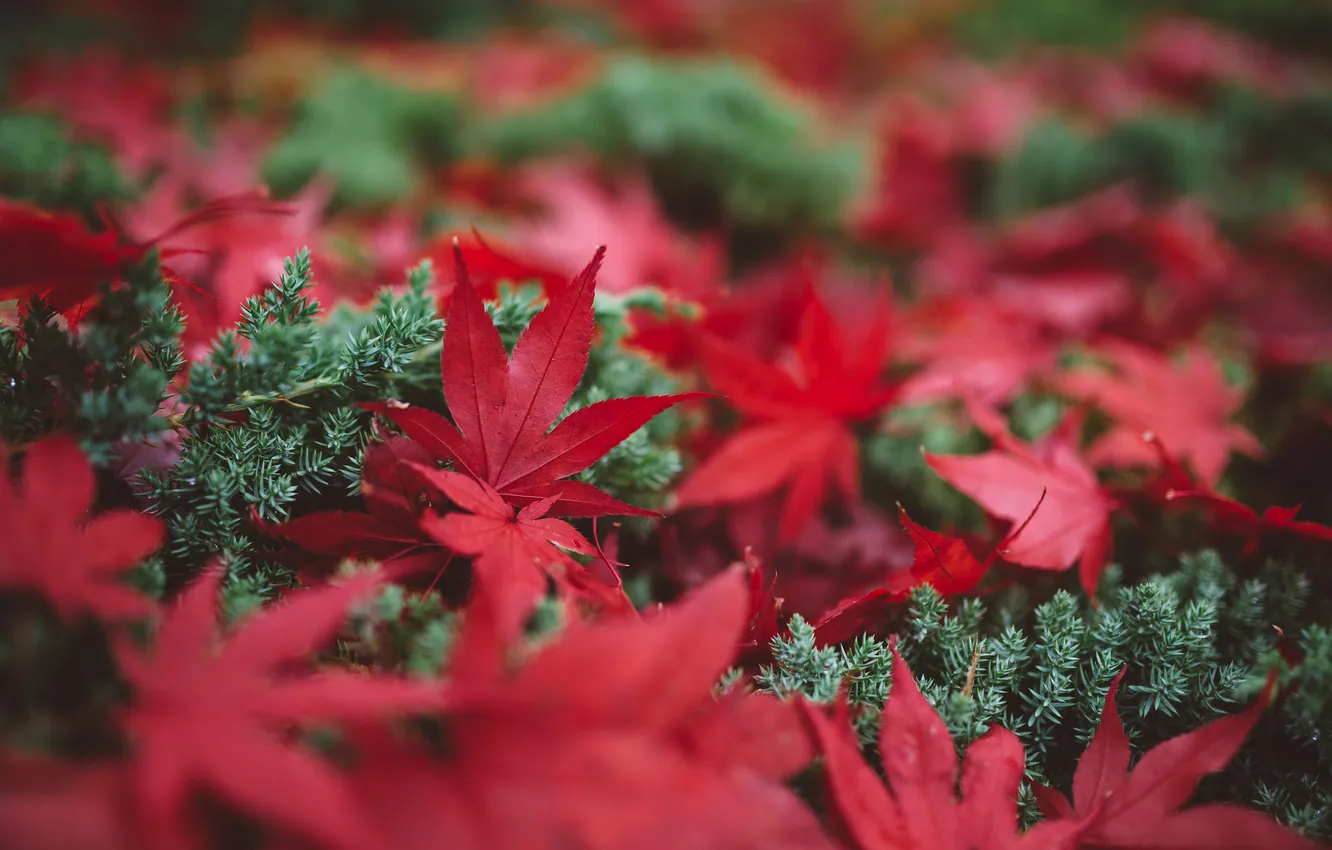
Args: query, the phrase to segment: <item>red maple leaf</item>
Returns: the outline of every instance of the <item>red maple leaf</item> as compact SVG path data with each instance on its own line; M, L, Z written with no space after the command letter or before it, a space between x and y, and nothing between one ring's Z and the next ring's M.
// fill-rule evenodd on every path
M248 619L219 646L214 610L223 571L213 567L197 580L163 617L152 651L146 653L122 641L117 647L117 658L136 695L123 720L135 748L132 783L144 835L186 836L190 823L187 808L194 792L205 789L259 820L319 841L323 847L377 847L354 797L332 765L283 740L279 731L291 724L319 720L367 721L395 714L427 711L440 705L437 687L340 670L327 670L303 676L282 675L334 635L350 604L374 588L379 576L364 575L346 584L299 592Z
M1222 769L1232 759L1269 702L1275 680L1272 676L1258 699L1250 708L1169 740L1146 752L1130 772L1130 745L1117 709L1115 694L1125 672L1121 671L1109 688L1099 728L1079 762L1074 775L1072 803L1056 791L1039 785L1032 786L1047 824L1074 828L1075 846L1108 850L1133 850L1137 848L1278 848L1285 850L1314 850L1322 845L1301 836L1262 813L1227 804L1207 804L1179 810L1192 797L1201 778Z
M871 417L894 399L898 388L879 383L886 358L891 317L886 301L881 300L857 346L848 344L848 335L810 282L807 305L795 344L795 363L783 369L716 338L702 337L701 352L709 380L735 407L758 421L728 439L683 482L676 493L678 508L699 507L747 501L787 487L778 538L783 542L793 541L823 505L830 476L848 502L859 502L858 439L848 426Z
M834 723L820 707L804 702L806 716L823 759L825 778L831 800L831 818L853 850L997 850L1001 848L1049 849L1063 846L1055 839L1068 828L1042 824L1019 837L1017 833L1017 796L1025 765L1023 745L1012 732L996 726L969 745L959 776L955 745L944 723L922 695L893 642L893 687L884 708L879 743L887 788L862 757L855 736L845 718L845 703L838 703L842 719Z
M902 526L915 544L912 567L906 575L893 573L885 585L858 596L844 600L821 616L814 624L819 644L844 643L873 628L889 605L905 600L913 587L930 584L942 595L956 595L970 592L981 582L996 558L1005 553L1009 544L1020 535L1036 515L1045 497L1044 491L1036 506L1023 522L1007 534L983 561L977 559L964 540L925 528L912 520L902 506L898 505Z
M905 381L902 388L902 403L915 404L968 396L989 404L1000 405L1012 400L1031 378L1052 366L1055 358L1054 346L1042 337L1037 327L1023 314L1008 309L1003 305L970 297L929 300L916 309L904 326L911 330L903 345L903 356L922 363L922 368Z
M153 603L121 582L122 576L159 547L165 531L159 519L130 510L113 510L85 520L95 495L94 470L74 441L63 437L50 437L29 445L17 483L10 481L7 452L0 445L0 586L38 592L62 618L71 620L86 613L114 621L143 616L153 609Z
M1115 419L1115 428L1093 446L1088 456L1094 463L1116 466L1153 465L1154 453L1141 439L1142 432L1151 431L1182 453L1204 483L1212 486L1220 479L1233 450L1259 457L1264 449L1249 431L1229 421L1244 399L1241 389L1228 387L1213 355L1199 348L1188 349L1182 362L1175 364L1158 354L1123 342L1107 342L1095 351L1114 365L1115 372L1082 370L1065 375L1058 381L1061 389L1076 398L1096 404Z
M356 788L389 846L410 850L444 846L466 850L551 850L562 847L596 847L605 850L654 850L679 847L832 850L808 809L780 781L807 762L811 751L789 704L749 694L732 694L715 703L710 692L733 656L748 610L743 577L733 569L670 607L641 619L574 624L512 673L495 653L494 624L483 609L468 609L446 690L447 753L432 759L422 747L406 747L380 736L363 748Z
M600 185L588 168L561 164L533 169L521 175L518 184L540 204L544 212L533 221L517 225L514 238L547 265L572 271L583 259L581 246L615 239L616 253L607 257L598 275L600 290L619 294L651 285L688 299L706 294L721 280L724 246L718 239L691 246L665 219L645 178L627 179L610 188Z
M162 234L145 241L130 241L110 216L103 213L104 229L94 232L78 214L45 210L34 206L0 198L0 254L10 258L0 269L0 300L25 299L41 294L56 311L66 312L92 298L100 285L118 282L126 266L142 261L149 249L160 244L163 259L192 251L174 244L182 233L216 221L254 214L267 216L287 214L287 207L267 202L260 193L249 193L215 200L174 221Z
M558 495L545 512L556 516L655 515L625 503L584 482L561 479L582 471L660 412L684 400L701 396L698 392L663 396L606 399L578 410L547 432L578 386L589 355L594 330L593 297L603 249L599 250L579 276L555 294L522 334L509 359L499 335L469 279L460 254L456 255L458 284L449 307L442 356L443 390L453 421L420 407L371 406L422 445L434 459L452 463L455 469L491 486L509 503L520 507Z
M457 264L457 258L460 254L462 266L466 268L468 280L482 300L496 300L499 296L499 284L504 281L517 284L535 280L547 297L562 289L567 280L565 274L551 265L532 258L481 234L474 229L466 233L444 234L432 240L421 252L439 268ZM440 281L436 288L441 311L448 311L457 281Z
M1332 528L1323 524L1295 519L1300 507L1271 506L1261 512L1231 497L1221 494L1202 484L1168 451L1163 442L1156 434L1150 432L1141 437L1157 454L1161 467L1155 479L1145 489L1157 504L1168 502L1180 505L1195 505L1206 511L1215 532L1237 535L1244 539L1243 557L1247 557L1256 551L1265 533L1289 533L1315 540L1332 541Z
M596 550L576 529L563 520L544 516L559 498L559 492L516 509L487 484L459 473L417 466L419 472L457 506L470 513L427 514L420 525L427 534L459 554L474 556L473 568L477 592L487 597L505 641L517 635L538 601L545 595L547 578L559 564L580 569L560 549L593 556Z
M1078 562L1081 582L1089 597L1094 598L1099 579L1109 557L1112 542L1111 514L1117 503L1099 484L1094 472L1080 456L1072 436L1078 432L1082 417L1071 414L1057 430L1033 446L1015 439L998 413L970 404L971 416L996 445L992 451L972 456L924 454L926 461L938 475L975 501L991 516L1017 523L1030 516L1028 524L1008 542L1003 557L1008 562L1038 569L1066 570ZM1031 510L1039 501L1042 506L1033 516Z
M419 520L428 496L427 489L414 465L431 459L419 444L402 437L391 437L383 442L371 444L366 448L362 467L361 493L368 512L322 511L308 514L280 524L267 523L256 514L250 519L261 532L328 560L358 557L374 558L384 562L400 560L437 547L437 543L420 529Z

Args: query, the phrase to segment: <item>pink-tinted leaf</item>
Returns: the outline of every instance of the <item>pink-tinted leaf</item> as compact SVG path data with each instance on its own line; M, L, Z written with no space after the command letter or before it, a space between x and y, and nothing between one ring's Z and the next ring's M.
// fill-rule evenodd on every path
M122 576L159 547L165 530L160 519L128 510L116 510L100 514L85 526L83 520L93 501L93 470L74 441L60 436L42 439L29 447L16 482L10 479L7 453L0 446L0 586L38 592L63 619L72 620L87 614L120 621L144 615L152 611L152 603L122 583Z

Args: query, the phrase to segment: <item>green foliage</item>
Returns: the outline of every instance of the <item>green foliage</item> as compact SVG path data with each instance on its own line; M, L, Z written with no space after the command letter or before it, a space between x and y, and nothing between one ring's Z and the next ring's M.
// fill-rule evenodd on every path
M1326 40L1320 37L1332 24L1332 11L1322 4L1290 0L1110 0L1087 0L1071 4L1056 0L986 0L956 19L955 31L966 46L985 54L997 54L1034 45L1062 45L1110 49L1121 46L1134 30L1157 17L1174 12L1212 21L1254 38L1265 39L1291 49L1326 52Z
M1125 665L1129 671L1119 692L1120 711L1135 749L1141 751L1238 708L1254 695L1273 659L1277 638L1273 623L1294 631L1301 621L1309 588L1302 572L1270 563L1256 578L1240 579L1211 551L1183 558L1177 571L1129 587L1109 589L1098 610L1062 591L1031 609L1020 595L1004 598L990 611L976 598L950 605L928 585L914 590L905 609L884 625L899 635L899 646L924 692L962 747L996 723L1016 732L1028 750L1030 778L1067 789L1077 759L1095 731L1110 682ZM1295 823L1303 806L1328 807L1332 790L1315 778L1332 773L1327 744L1316 744L1328 731L1332 643L1325 628L1310 626L1300 639L1309 659L1295 675L1303 686L1268 715L1266 743L1249 745L1245 757L1209 792L1214 796L1251 794L1255 787L1312 787L1322 794L1291 799L1277 813ZM779 694L799 692L825 702L846 686L864 742L875 738L878 712L891 685L884 643L865 636L848 645L818 648L810 625L796 616L773 646L774 662L756 678L760 688Z
M457 634L458 615L445 610L438 593L421 594L409 591L398 585L387 585L373 604L363 606L350 624L348 637L341 642L340 651L344 658L359 664L373 665L377 669L425 677L438 676Z
M992 164L977 202L988 215L1003 218L1075 200L1094 190L1128 180L1151 202L1162 202L1185 196L1199 198L1225 226L1239 227L1273 211L1291 207L1299 200L1301 181L1307 176L1326 176L1332 169L1332 95L1315 89L1280 100L1239 89L1215 91L1210 107L1202 113L1148 112L1093 133L1076 130L1064 122L1050 118L1036 125L1015 152Z
M262 167L262 177L279 196L293 194L319 175L336 185L335 201L354 206L386 205L410 193L415 185L424 180L425 167L453 158L459 107L450 96L409 91L350 67L335 69L302 103L290 132L270 151Z
M442 327L427 289L430 278L427 266L414 271L405 292L382 292L355 333L343 325L336 334L314 323L320 308L306 295L312 280L309 253L303 250L286 263L282 278L263 294L246 301L236 331L221 335L207 359L191 365L189 384L180 394L186 431L179 462L171 469L147 471L143 476L152 510L166 520L169 532L166 554L169 575L192 571L218 552L234 559L233 573L242 577L262 568L252 562L256 542L247 521L251 510L268 520L286 519L294 508L344 507L359 485L361 452L369 435L370 415L354 405L382 398L414 355L440 338Z
M1075 4L1056 0L984 0L976 8L957 16L954 25L955 33L968 49L984 55L996 55L1034 45L1050 44L1104 49L1120 45L1142 17L1133 0L1084 0Z
M1057 120L1046 120L1035 125L1015 152L997 163L993 173L987 212L1000 218L1010 217L1037 208L1070 202L1105 183L1105 168L1092 140L1065 123Z
M77 210L89 216L95 214L97 203L124 199L130 191L107 151L99 146L75 142L60 119L44 115L15 112L0 112L0 196L31 203L46 208Z
M832 226L861 174L860 153L845 147L829 147L816 142L811 117L779 102L752 73L726 61L691 62L622 57L609 61L602 75L588 87L555 103L505 118L480 128L475 148L508 163L575 150L589 150L600 160L617 165L645 167L669 214L688 225L708 226L724 223L743 229L779 233Z
M153 258L128 273L126 285L105 288L101 300L73 330L38 297L28 304L17 327L0 326L0 432L6 440L23 444L60 428L74 432L93 461L102 466L114 459L116 442L145 440L162 432L169 423L157 413L171 380L183 365L179 336L184 321Z
M251 511L272 522L320 509L357 510L361 455L369 436L371 417L358 403L397 398L443 412L439 362L443 324L436 314L428 263L413 270L404 291L384 290L368 310L342 307L323 323L318 306L307 295L313 278L308 251L288 261L281 279L245 304L236 331L222 334L207 357L191 365L188 384L179 395L183 433L180 461L170 469L145 471L142 476L151 509L168 523L168 542L154 570L168 582L187 576L219 553L232 561L231 575L249 589L232 586L239 607L256 604L288 579L281 568L265 563L264 547L249 524ZM681 467L673 445L674 420L662 416L618 446L581 477L621 498L651 504ZM596 310L600 331L588 369L565 414L606 397L672 391L672 384L644 359L618 348L625 331L625 303L606 301ZM532 289L505 286L500 301L490 308L503 337L511 346L539 308Z

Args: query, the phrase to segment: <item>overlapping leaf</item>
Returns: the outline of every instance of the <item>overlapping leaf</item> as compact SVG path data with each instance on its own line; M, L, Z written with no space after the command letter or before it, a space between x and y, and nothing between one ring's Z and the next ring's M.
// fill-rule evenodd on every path
M996 445L990 452L972 456L925 454L927 463L943 478L981 505L990 515L1019 524L1039 501L1041 507L1026 526L1007 543L1004 560L1037 569L1064 570L1078 563L1083 587L1093 598L1113 542L1110 520L1116 503L1101 487L1093 471L1081 457L1072 439L1078 418L1065 420L1065 425L1035 445L1024 444L1009 433L1001 416L973 405L973 417Z
M333 765L283 740L282 730L291 724L336 720L366 721L399 714L426 711L440 704L437 687L334 669L295 677L288 672L330 638L344 619L349 605L375 587L375 575L299 593L247 621L219 646L215 610L222 573L214 567L201 576L164 616L151 651L144 652L122 641L116 655L135 695L124 721L135 751L132 780L140 833L173 848L193 828L188 806L199 791L214 794L249 816L330 847L363 848L378 846L353 794Z
M896 396L896 387L880 383L890 340L890 313L884 300L879 302L858 345L847 342L847 334L811 282L794 354L796 362L786 370L720 340L704 336L701 346L703 364L710 381L734 406L756 421L729 438L684 481L677 491L677 506L683 508L743 502L786 488L779 535L785 543L794 539L825 503L830 478L847 502L859 501L859 444L850 424L872 417Z
M442 358L444 394L453 421L422 408L379 406L374 408L418 442L437 460L451 462L456 470L491 486L509 503L520 507L558 495L545 512L556 516L648 515L652 513L630 506L583 482L562 480L586 468L660 412L697 394L607 399L574 412L550 431L550 426L563 411L582 378L594 334L592 303L603 249L599 249L584 271L554 295L526 329L509 357L459 258L457 287L449 306Z

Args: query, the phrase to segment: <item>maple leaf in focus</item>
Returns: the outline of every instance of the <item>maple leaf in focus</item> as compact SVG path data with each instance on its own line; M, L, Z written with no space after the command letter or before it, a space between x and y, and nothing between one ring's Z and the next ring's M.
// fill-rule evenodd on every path
M459 473L418 465L419 473L458 507L470 513L429 514L420 523L426 533L458 554L473 556L475 593L485 595L505 641L516 637L539 600L546 594L546 576L555 566L566 563L578 568L558 547L585 555L595 555L592 545L566 521L544 516L559 498L559 492L516 509L487 484Z
M605 259L597 277L600 290L619 294L650 285L686 298L701 296L718 284L723 272L724 244L714 239L693 247L671 227L659 210L650 185L645 178L623 179L612 189L600 185L588 168L561 164L529 170L519 180L520 187L542 207L543 213L531 222L517 224L514 238L543 264L571 271L583 262L582 245L604 243L613 239L617 250Z
M48 437L29 446L17 481L10 481L7 453L0 446L0 586L38 592L64 620L72 620L85 613L113 621L134 618L152 612L153 603L121 582L122 577L159 547L165 532L160 519L130 510L111 510L84 521L95 496L94 470L75 442L64 437Z
M1078 370L1060 377L1057 387L1077 399L1095 404L1115 419L1115 427L1092 446L1088 456L1093 463L1114 466L1151 466L1156 459L1153 451L1140 437L1147 430L1178 450L1204 483L1211 487L1221 478L1232 451L1261 457L1263 447L1249 431L1229 421L1245 399L1241 389L1229 387L1213 355L1199 347L1189 348L1177 364L1156 353L1121 341L1106 341L1094 352L1109 361L1116 371Z
M1013 437L999 413L972 403L968 409L974 421L995 445L991 451L973 456L924 454L927 463L939 476L980 505L989 515L1018 524L1030 516L1030 521L1006 543L1004 561L1038 569L1065 570L1078 563L1081 582L1089 598L1094 599L1099 579L1108 559L1113 542L1111 514L1118 504L1099 484L1092 468L1082 459L1075 445L1082 417L1071 413L1057 429L1032 446ZM1041 509L1032 515L1032 506L1041 503Z
M438 687L335 669L300 676L284 674L332 637L346 616L348 606L374 589L380 577L366 574L342 585L298 592L252 616L219 645L215 609L223 571L212 567L191 585L162 619L152 650L146 653L123 641L116 646L118 662L136 694L123 719L135 749L131 780L143 835L159 836L166 847L187 835L191 824L187 808L195 791L207 789L256 819L316 840L324 847L364 848L377 846L352 792L334 767L307 751L285 742L280 732L290 724L314 721L370 721L397 714L423 712L439 706Z
M1205 804L1179 810L1192 797L1201 778L1224 768L1237 752L1269 702L1275 681L1274 674L1252 707L1214 721L1198 729L1163 742L1144 754L1130 770L1131 748L1118 712L1115 694L1124 675L1122 670L1110 685L1100 724L1073 774L1073 802L1045 786L1033 785L1038 804L1051 827L1073 829L1074 846L1104 850L1135 850L1139 848L1198 848L1282 848L1286 850L1312 850L1324 846L1305 838L1265 814L1230 804Z
M811 752L793 705L755 694L730 694L715 702L710 692L734 655L748 609L743 577L732 569L673 605L639 620L575 623L511 673L496 652L495 624L484 608L468 609L446 687L444 720L449 742L442 759L380 737L362 750L357 777L357 794L372 814L386 845L407 850L434 848L517 850L593 847L603 850L663 850L676 847L832 850L807 807L780 781L808 763Z
M321 511L307 514L280 524L269 523L254 514L250 520L263 533L293 545L306 552L334 562L347 558L371 558L386 563L421 556L433 562L434 558L426 550L437 550L438 544L420 528L419 518L427 503L428 490L414 464L430 462L430 457L419 444L402 437L391 437L385 441L372 443L365 449L360 490L367 512Z
M1000 848L1050 850L1067 846L1060 839L1069 828L1041 824L1020 836L1017 832L1017 797L1025 766L1023 745L1013 733L996 725L968 746L959 776L955 745L943 721L921 694L910 671L893 642L892 688L884 707L879 745L887 786L863 759L854 733L845 715L846 705L840 701L837 721L829 718L822 707L802 703L821 755L831 804L830 817L852 850L996 850Z
M719 339L704 336L700 344L704 368L712 385L736 408L757 421L728 439L690 474L677 491L677 508L690 508L747 501L787 486L780 524L779 541L792 542L823 504L830 476L848 502L859 502L858 439L848 426L872 417L896 397L897 387L879 383L890 340L891 313L885 299L876 304L866 330L854 344L811 282L808 287L807 304L795 344L795 363L783 369Z
M589 356L595 326L592 306L597 272L605 249L600 249L581 274L555 294L522 334L510 358L470 279L460 253L456 254L458 283L448 309L442 354L443 394L453 421L420 407L376 405L370 407L420 443L434 460L451 462L456 470L490 486L507 502L520 508L558 494L545 510L548 515L591 517L615 514L651 516L656 514L629 505L584 482L561 479L584 470L662 411L702 393L607 399L577 410L546 433L578 387Z

